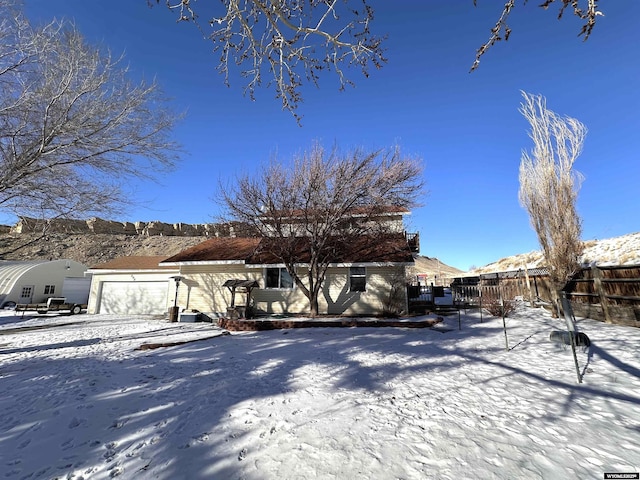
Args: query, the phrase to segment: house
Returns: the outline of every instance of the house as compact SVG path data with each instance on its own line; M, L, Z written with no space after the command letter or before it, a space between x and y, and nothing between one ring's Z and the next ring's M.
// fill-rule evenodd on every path
M230 307L246 307L248 295L239 295L250 286L252 310L259 314L309 314L310 302L300 286L295 283L282 259L294 259L289 265L306 286L311 261L311 237L301 235L301 217L294 212L289 217L279 219L287 223L288 236L280 238L272 235L247 237L215 237L168 258L152 257L125 257L90 269L93 277L88 313L164 313L174 305L183 310L195 310L216 316L226 316ZM354 209L346 220L351 226L356 222L374 223L378 228L362 228L357 231L376 232L354 236L329 236L322 254L327 255L328 265L318 300L318 313L333 315L373 315L408 311L406 288L406 267L414 264L413 254L418 248L418 235L404 233L402 218L410 212L402 208L377 209L375 216L362 214L362 220Z
M224 314L231 303L231 294L224 284L230 279L253 280L259 285L252 293L253 307L256 312L274 314L303 314L309 312L309 301L302 291L293 281L284 265L270 253L269 243L279 240L272 238L213 238L163 261L159 264L178 268L184 287L180 287L177 302L182 308ZM334 315L374 315L392 311L407 311L405 268L413 263L413 256L406 238L402 233L379 238L361 237L337 254L335 260L329 265L319 299L319 313ZM309 268L307 251L301 238L300 252L296 264L296 274L304 279Z
M179 269L173 266L159 265L167 256L130 256L122 257L106 263L91 267L88 272L92 274L92 279L87 312L91 314L101 313L112 314L165 314L170 306L171 288L175 289L174 282L171 278L179 274Z
M208 240L169 258L160 256L144 257L121 257L110 262L92 267L87 271L93 275L87 313L137 314L165 314L175 302L183 310L195 310L225 316L233 296L225 284L230 279L255 280L259 286L252 293L254 308L259 313L309 313L309 302L300 289L294 284L285 267L264 251L264 243L274 239L217 237ZM340 259L329 267L320 297L320 312L333 315L369 315L380 314L388 310L392 301L397 310L406 311L405 267L413 263L412 254L404 235L395 235L385 240L361 238L359 247L351 249L355 256L346 251ZM303 277L308 267L302 258L298 271ZM241 303L236 297L236 304Z
M65 286L69 285L72 280L79 280L73 284L83 283L87 266L75 261L63 259L48 261L0 261L0 307L5 308L26 303L44 303L48 298L65 296ZM79 298L80 291L73 289L74 298ZM76 303L86 303L87 292L85 292L84 301Z
M87 313L139 314L164 314L175 303L183 310L194 310L224 316L231 305L232 297L230 290L224 286L229 279L254 280L258 286L252 293L253 307L259 313L309 313L309 300L294 283L283 265L265 250L265 243L275 239L254 238L215 237L169 258L160 256L140 257L121 257L110 262L92 267L87 271L93 275ZM320 297L320 313L327 314L370 315L381 314L391 309L406 311L405 267L413 263L412 253L405 236L400 234L383 239L362 238L329 267ZM303 278L308 267L301 254L298 272ZM236 298L236 304L241 303L240 298ZM181 282L174 282L177 276Z

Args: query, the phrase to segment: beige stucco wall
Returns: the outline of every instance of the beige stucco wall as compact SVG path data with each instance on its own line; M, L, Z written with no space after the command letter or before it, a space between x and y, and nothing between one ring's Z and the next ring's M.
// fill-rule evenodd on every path
M256 280L261 287L253 290L252 295L257 312L304 314L309 314L309 302L300 288L286 289L265 289L265 269L260 267L248 267L243 264L210 264L206 265L183 265L180 270L157 272L131 271L112 271L102 272L94 269L88 308L88 313L96 313L98 309L97 299L103 282L159 281L163 280L169 282L166 310L173 305L175 290L174 282L168 279L177 274L183 277L178 290L177 303L181 310L193 310L224 315L231 303L231 293L223 284L230 279ZM384 313L388 305L391 285L396 285L399 295L395 302L400 305L400 310L406 310L407 301L403 266L366 266L366 292L349 292L348 277L349 267L332 267L328 271L319 300L319 310L321 314L340 315L376 315ZM236 293L235 305L243 305L247 299L244 294ZM304 279L306 274L305 268L298 272Z
M367 315L384 313L389 302L391 287L395 282L398 294L395 303L400 305L402 310L406 310L406 292L403 266L367 266L366 271L366 292L349 292L348 276L349 268L330 268L327 273L327 278L323 287L323 299L327 314Z
M203 312L225 314L227 308L231 302L231 293L227 288L222 286L229 279L261 280L262 271L247 270L243 264L223 264L219 265L183 265L179 273L183 278L178 294L178 306L189 310L193 309ZM245 301L244 295L236 294L236 305L243 305Z
M183 279L178 296L178 305L182 308L224 314L231 303L231 292L222 284L229 279L257 280L261 288L253 289L252 296L256 309L260 312L305 314L309 313L309 301L299 288L287 289L265 289L264 268L248 268L243 264L233 265L192 265L182 266L180 273ZM399 298L395 301L400 303L402 309L406 309L406 290L404 286L404 267L400 266L366 266L367 281L366 292L348 292L348 267L334 267L329 269L319 301L320 313L334 314L363 315L380 314L384 312L389 298L390 285L395 281L399 287ZM236 294L235 305L243 305L245 301L245 294ZM304 278L306 272L302 270L298 273Z

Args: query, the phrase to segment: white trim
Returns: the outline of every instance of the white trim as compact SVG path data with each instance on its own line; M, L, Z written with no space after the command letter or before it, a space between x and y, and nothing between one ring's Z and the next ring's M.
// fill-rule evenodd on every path
M353 266L374 267L382 267L405 266L413 266L416 262L354 262L352 263L331 263L327 266L331 268L344 268ZM246 264L246 268L250 269L253 268L274 268L278 267L282 268L286 268L285 264L279 263L281 264ZM295 263L295 268L308 268L310 264L306 263Z
M105 274L130 274L134 273L139 274L149 273L158 274L171 274L175 272L179 272L178 268L174 269L112 269L89 269L85 272L96 275Z
M274 268L286 268L286 265L283 263L279 263L277 264L248 264L247 263L246 268L251 269L256 269L261 268L259 269ZM297 268L298 266L303 265L309 265L307 264L297 264L293 265Z
M347 268L350 267L382 267L405 266L410 266L414 265L414 262L354 262L352 263L335 263L328 265L331 267Z
M401 211L382 212L378 213L374 212L364 213L356 213L343 218L365 218L367 217L373 219L377 217L382 217L401 216L411 215L410 211L406 211Z
M401 216L411 215L411 211L407 209L402 209L404 210L399 210L380 212L354 213L342 215L340 218L363 218L368 217L372 218L381 217ZM296 216L288 216L276 217L283 221L291 220L296 220L301 224L303 219L304 221L305 215L303 214ZM258 218L265 220L269 220L275 218L274 216L270 215L263 215Z
M216 261L197 261L175 262L161 262L161 266L178 266L176 267L185 266L211 265L227 265L225 264L233 265L244 264L246 260L220 260Z

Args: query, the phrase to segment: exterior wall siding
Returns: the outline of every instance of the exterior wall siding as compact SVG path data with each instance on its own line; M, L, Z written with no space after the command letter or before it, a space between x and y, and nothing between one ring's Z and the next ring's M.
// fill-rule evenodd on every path
M256 280L260 286L252 291L253 304L258 313L281 314L309 314L309 301L300 288L286 289L265 289L264 268L248 268L243 264L221 264L219 265L182 265L179 275L183 277L178 289L177 304L181 310L196 310L207 313L215 313L224 316L231 303L231 291L222 285L230 279ZM379 315L388 311L391 288L396 285L399 296L395 301L398 311L406 310L407 300L404 285L404 266L367 266L366 271L366 292L349 292L349 267L333 267L329 269L319 299L319 310L321 314L340 315ZM88 313L96 313L98 306L97 302L102 282L107 281L144 281L165 280L169 282L166 310L173 305L175 294L174 282L168 278L179 272L147 273L143 272L103 273L94 271L90 295ZM246 301L245 294L236 292L235 306L244 305ZM306 269L302 269L298 272L302 279L306 278Z
M247 268L242 264L237 265L198 265L182 266L180 275L184 277L178 294L178 304L188 309L192 309L224 315L231 304L231 291L222 285L230 279L256 280L260 286L252 291L253 304L259 313L302 313L308 311L308 302L305 296L298 288L290 289L265 289L264 268ZM246 295L236 292L235 305L245 305Z
M331 314L364 315L377 315L385 313L390 305L389 304L392 286L395 284L398 294L393 303L397 306L400 311L406 310L406 292L403 266L388 266L384 267L368 266L366 270L366 290L362 292L349 292L349 268L332 268L327 271L327 278L323 290L324 301L326 305L326 313Z
M222 286L229 279L256 280L260 286L252 291L252 298L256 311L260 313L279 314L309 314L309 300L297 286L292 289L265 289L264 268L248 268L240 265L207 265L183 266L180 273L183 277L178 296L178 304L181 308L192 309L224 315L231 302L231 294L227 288ZM393 266L379 267L366 267L366 292L349 292L348 276L349 267L334 267L329 269L319 300L319 312L334 315L342 314L353 315L378 315L388 310L391 287L396 282L398 296L395 300L398 310L406 310L406 290L404 286L404 266ZM236 293L235 305L244 305L246 298L244 294ZM306 270L299 270L299 275L306 279Z
M255 306L259 312L278 314L290 313L295 314L308 314L310 310L309 307L309 301L300 288L294 285L293 289L268 289L262 288L256 292L255 299L256 301ZM306 279L307 273L307 268L299 268L297 272L301 278ZM264 274L264 269L257 269L261 277L260 283L261 287L265 287Z
M226 265L182 265L180 273L183 279L180 285L178 295L178 305L189 310L193 309L208 313L216 313L226 315L226 310L231 304L231 291L222 285L229 279L257 280L262 284L262 270L253 271L245 268L244 264ZM235 305L244 305L246 300L244 294L236 293ZM253 297L257 289L252 292Z
M87 267L77 262L69 260L55 260L36 264L14 276L10 282L3 284L1 288L6 294L2 299L2 303L10 301L18 303L22 301L21 294L22 288L26 286L32 287L32 295L28 303L41 303L46 302L49 297L61 297L63 293L64 277L82 277L87 269ZM45 294L44 291L46 285L54 285L54 294Z

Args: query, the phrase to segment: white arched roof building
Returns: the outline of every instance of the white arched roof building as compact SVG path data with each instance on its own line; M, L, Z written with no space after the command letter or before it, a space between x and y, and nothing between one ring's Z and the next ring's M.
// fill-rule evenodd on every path
M30 303L44 303L48 298L65 296L63 290L65 283L65 279L82 278L88 267L76 261L63 259L48 261L0 261L0 308L15 304Z

